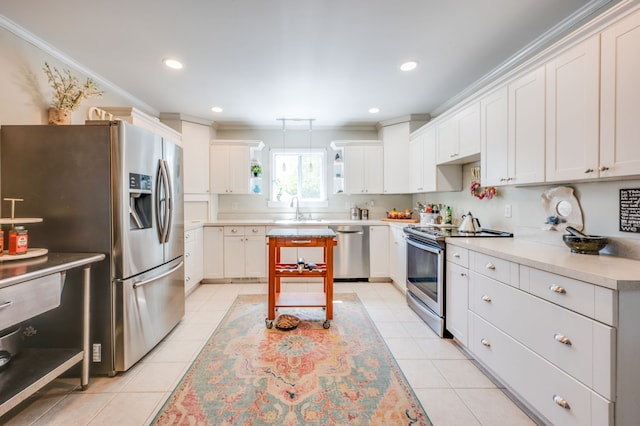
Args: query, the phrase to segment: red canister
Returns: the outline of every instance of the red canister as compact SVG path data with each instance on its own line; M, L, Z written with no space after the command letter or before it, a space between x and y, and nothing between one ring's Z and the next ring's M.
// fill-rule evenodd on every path
M9 246L8 250L10 255L14 255L27 253L28 249L28 231L21 226L16 226L15 228L9 231Z

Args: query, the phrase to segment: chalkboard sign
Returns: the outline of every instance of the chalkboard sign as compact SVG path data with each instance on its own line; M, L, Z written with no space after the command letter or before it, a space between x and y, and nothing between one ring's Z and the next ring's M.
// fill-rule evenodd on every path
M620 231L640 233L640 188L636 188L634 189L620 189Z

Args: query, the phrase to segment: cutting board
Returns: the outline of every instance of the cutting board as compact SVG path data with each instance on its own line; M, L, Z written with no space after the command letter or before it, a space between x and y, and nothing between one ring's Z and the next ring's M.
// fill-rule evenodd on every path
M418 223L419 221L419 219L415 219L411 218L407 219L397 219L383 218L382 221L394 222L407 223Z

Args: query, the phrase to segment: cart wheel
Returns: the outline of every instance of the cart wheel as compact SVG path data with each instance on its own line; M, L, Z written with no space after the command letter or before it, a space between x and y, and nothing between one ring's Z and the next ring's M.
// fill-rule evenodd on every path
M325 329L329 329L330 327L330 322L329 320L325 320L323 324L323 328Z
M269 320L268 318L265 318L265 325L267 329L272 329L273 327L273 320Z

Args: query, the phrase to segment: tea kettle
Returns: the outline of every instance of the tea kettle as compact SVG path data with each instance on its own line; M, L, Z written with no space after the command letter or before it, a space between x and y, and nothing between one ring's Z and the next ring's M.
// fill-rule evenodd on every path
M479 221L476 217L475 219L469 211L467 214L462 216L462 221L458 229L459 232L472 233L480 232L482 229Z

